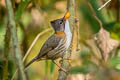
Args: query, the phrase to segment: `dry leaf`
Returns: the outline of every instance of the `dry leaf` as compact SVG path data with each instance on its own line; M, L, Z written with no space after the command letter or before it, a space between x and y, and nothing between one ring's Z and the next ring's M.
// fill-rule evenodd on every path
M119 45L119 42L116 40L110 38L110 33L105 30L106 29L101 28L97 35L96 34L96 39L98 46L102 53L104 57L105 61L109 58L109 53Z

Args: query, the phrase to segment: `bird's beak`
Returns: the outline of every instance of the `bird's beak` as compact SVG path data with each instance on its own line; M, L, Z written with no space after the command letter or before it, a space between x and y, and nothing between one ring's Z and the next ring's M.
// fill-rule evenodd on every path
M70 16L70 13L68 11L63 18L65 22Z

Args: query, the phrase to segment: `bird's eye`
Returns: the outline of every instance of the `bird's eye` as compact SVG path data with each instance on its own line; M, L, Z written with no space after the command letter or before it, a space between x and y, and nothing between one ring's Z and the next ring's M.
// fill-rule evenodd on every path
M59 24L63 24L62 20L61 22L60 20Z

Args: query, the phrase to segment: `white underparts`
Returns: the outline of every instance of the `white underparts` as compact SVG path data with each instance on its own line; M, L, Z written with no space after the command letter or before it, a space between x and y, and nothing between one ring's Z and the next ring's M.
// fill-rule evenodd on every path
M64 31L66 35L67 40L66 41L66 49L68 49L71 43L72 38L72 34L70 28L68 19L67 18L65 25L65 31Z

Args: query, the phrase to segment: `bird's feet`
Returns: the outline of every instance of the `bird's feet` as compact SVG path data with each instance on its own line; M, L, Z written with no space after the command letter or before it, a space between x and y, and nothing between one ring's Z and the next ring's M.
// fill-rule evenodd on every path
M70 58L61 58L63 59L58 62L61 64L63 60L68 60L68 63L71 63L72 61L72 59Z
M61 67L58 68L60 68L59 71L61 71L61 70L66 73L68 73L68 70L65 69Z
M57 65L60 69L58 70L61 70L65 72L66 73L69 71L65 69L60 66L53 60L53 63Z

